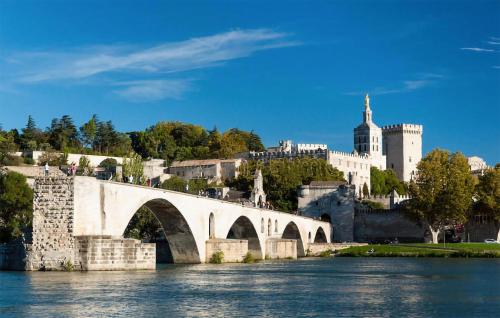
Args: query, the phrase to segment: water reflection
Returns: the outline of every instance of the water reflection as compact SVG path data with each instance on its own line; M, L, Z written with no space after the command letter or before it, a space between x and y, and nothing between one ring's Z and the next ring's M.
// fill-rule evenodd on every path
M305 259L297 261L264 262L257 264L201 265L165 265L155 271L66 273L55 272L33 273L0 272L0 316L73 317L113 317L117 316L146 317L152 316L183 317L187 316L206 317L234 317L249 316L272 317L313 316L403 316L416 317L441 315L446 316L495 316L500 309L500 262L496 260L477 260L369 258L336 258L332 259Z

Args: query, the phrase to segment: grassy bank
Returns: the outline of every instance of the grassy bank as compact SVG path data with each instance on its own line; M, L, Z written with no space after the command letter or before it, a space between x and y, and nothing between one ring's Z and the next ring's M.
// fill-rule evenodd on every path
M466 243L434 244L425 244L410 244L388 245L372 245L352 247L337 251L336 256L353 257L461 257L496 258L500 258L500 244Z

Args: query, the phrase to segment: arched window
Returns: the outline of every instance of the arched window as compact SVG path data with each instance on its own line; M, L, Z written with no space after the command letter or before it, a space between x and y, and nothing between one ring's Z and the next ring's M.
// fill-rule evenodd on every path
M264 218L261 218L261 233L264 233L265 229L265 223Z
M308 241L311 242L311 232L309 232L308 235Z
M271 219L268 219L268 236L271 236L272 232L272 224Z
M210 239L215 238L215 224L214 215L212 212L209 217L209 237Z
M278 233L278 222L279 221L275 220L275 233Z

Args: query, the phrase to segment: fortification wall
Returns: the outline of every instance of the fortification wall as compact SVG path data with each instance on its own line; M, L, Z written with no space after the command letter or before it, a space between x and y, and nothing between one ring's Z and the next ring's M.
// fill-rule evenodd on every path
M397 210L365 211L360 211L356 210L354 217L354 238L356 242L365 242L389 240L393 240L396 238L401 242L423 242L426 231L422 224L420 224L408 218L401 212Z

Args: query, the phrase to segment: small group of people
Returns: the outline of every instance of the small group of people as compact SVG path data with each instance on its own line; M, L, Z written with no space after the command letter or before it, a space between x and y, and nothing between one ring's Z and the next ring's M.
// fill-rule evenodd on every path
M272 204L268 201L262 202L259 201L258 205L257 203L257 207L264 209L273 210L274 210L274 208Z
M72 162L70 166L68 167L67 174L69 176L74 176L76 175L77 167L75 162Z

